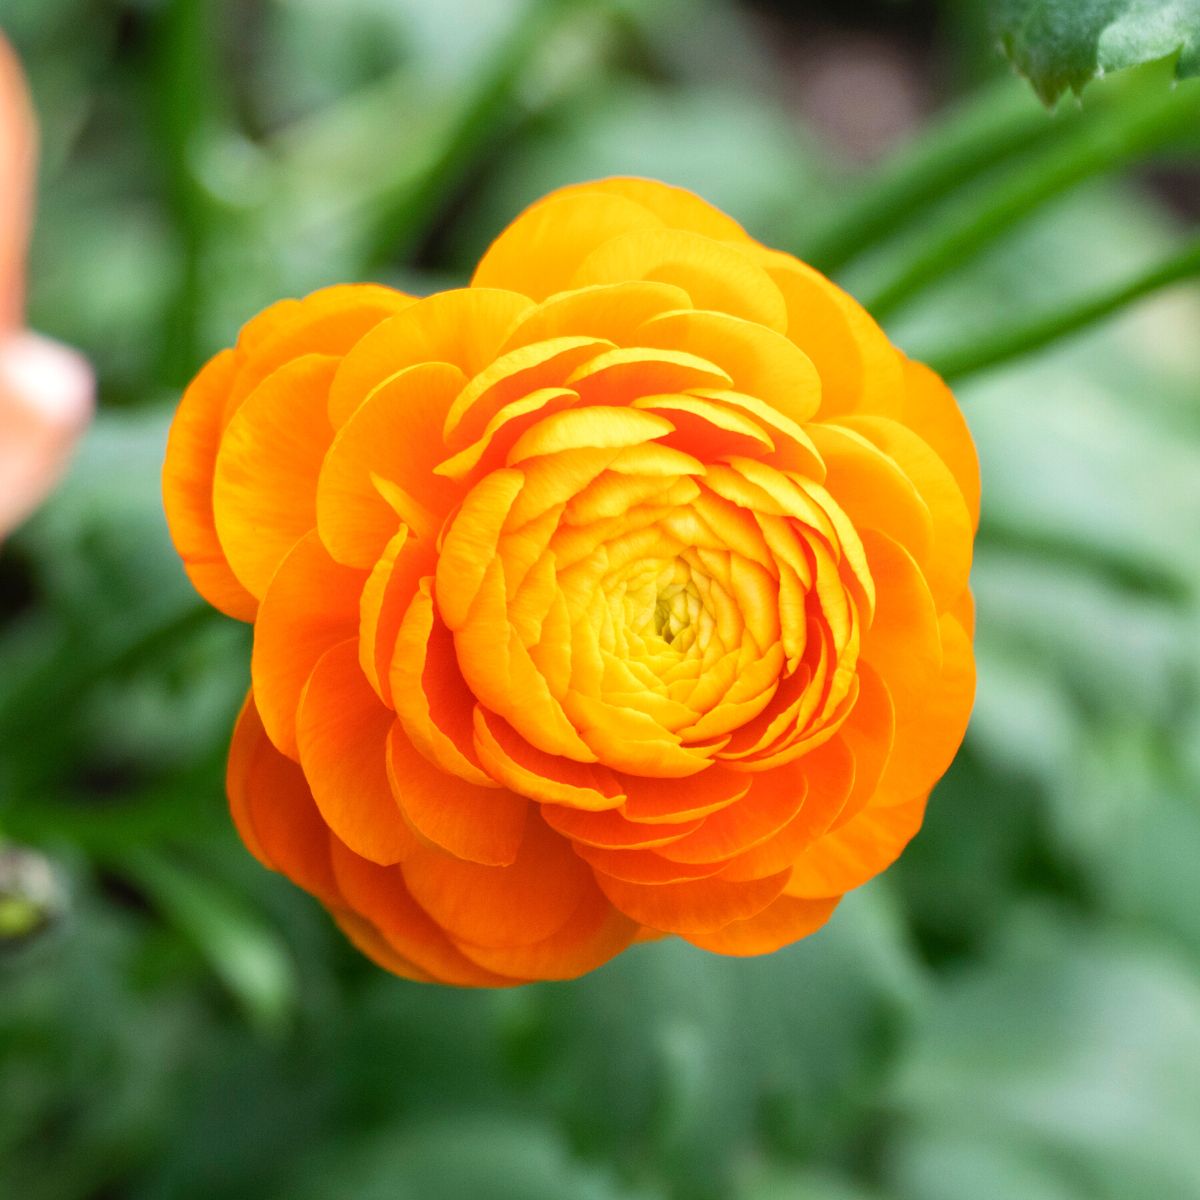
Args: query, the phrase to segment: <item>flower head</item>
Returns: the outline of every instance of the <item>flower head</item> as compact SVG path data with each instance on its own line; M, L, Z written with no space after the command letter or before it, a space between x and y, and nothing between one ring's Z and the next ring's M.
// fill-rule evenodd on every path
M92 378L89 366L75 351L24 330L24 261L33 206L33 180L36 156L34 119L19 63L6 41L0 35L0 539L12 530L34 509L57 480L92 410Z
M375 286L339 286L267 309L203 369L182 400L168 447L164 489L173 536L194 584L216 607L255 624L251 690L234 735L228 780L233 815L251 852L323 900L355 943L390 970L418 979L487 986L583 974L635 941L673 933L722 954L770 952L820 927L843 894L888 866L920 824L927 796L960 744L973 697L972 608L967 582L980 486L973 445L952 395L928 369L904 359L854 300L795 258L767 249L693 194L644 180L615 179L559 190L524 212L487 251L469 287L418 300Z

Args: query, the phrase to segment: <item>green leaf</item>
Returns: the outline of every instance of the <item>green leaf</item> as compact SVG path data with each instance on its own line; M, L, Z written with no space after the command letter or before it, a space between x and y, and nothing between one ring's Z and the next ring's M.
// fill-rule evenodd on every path
M124 856L120 866L140 885L183 936L193 942L253 1023L266 1030L280 1029L295 1007L297 983L293 964L278 932L236 895L207 879L204 875L162 855L135 851Z
M1045 104L1053 104L1068 87L1078 93L1089 81L1111 72L1177 55L1176 74L1182 78L1200 74L1200 0L999 0L994 21L1004 52L1029 80Z
M1123 1200L1128 1197L1189 1197L1200 1194L1200 1144L1193 1134L1200 1121L1200 988L1189 965L1160 949L1110 933L1098 935L1043 911L1015 915L1000 953L949 983L926 1010L919 1031L897 1076L894 1094L906 1120L890 1157L888 1174L903 1200L947 1200L968 1195L998 1200L1021 1196L1047 1200Z

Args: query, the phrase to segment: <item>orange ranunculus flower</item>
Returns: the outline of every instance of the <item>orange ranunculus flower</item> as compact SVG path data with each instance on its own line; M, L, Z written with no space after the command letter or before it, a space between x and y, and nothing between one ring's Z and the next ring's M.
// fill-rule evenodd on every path
M973 698L972 604L967 585L980 488L973 444L952 395L928 369L904 359L855 301L801 262L757 244L732 220L686 192L645 180L615 179L559 190L521 214L485 254L469 287L418 300L375 286L339 286L269 308L202 370L183 399L166 452L165 497L174 538L195 586L222 611L254 623L252 686L234 735L227 782L234 818L250 851L322 900L351 939L383 966L414 979L487 986L581 975L636 941L671 933L717 953L772 952L821 926L842 895L890 865L920 824L927 796L960 744Z
M92 411L92 372L83 358L68 348L24 329L24 262L32 216L34 171L36 163L36 128L21 68L10 46L0 34L0 539L22 522L57 481Z

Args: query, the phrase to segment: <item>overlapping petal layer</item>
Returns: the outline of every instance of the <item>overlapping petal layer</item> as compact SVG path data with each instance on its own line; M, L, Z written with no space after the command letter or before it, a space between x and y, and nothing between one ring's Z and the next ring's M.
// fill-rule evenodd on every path
M905 360L855 302L803 263L765 248L692 194L643 180L608 180L557 191L516 219L482 259L471 286L418 301L374 286L337 287L268 309L200 373L181 404L165 464L166 511L193 582L219 608L255 623L253 690L235 733L228 786L235 819L251 852L323 900L352 941L388 969L415 979L485 987L580 975L637 941L672 933L721 954L768 953L820 927L843 894L888 866L920 825L926 797L962 739L974 691L968 575L980 493L973 445L953 397L929 370Z

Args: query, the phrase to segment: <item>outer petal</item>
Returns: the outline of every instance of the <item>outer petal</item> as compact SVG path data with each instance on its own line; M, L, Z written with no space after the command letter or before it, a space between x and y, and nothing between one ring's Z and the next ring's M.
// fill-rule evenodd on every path
M767 878L733 883L716 878L657 885L642 885L618 880L597 873L597 882L614 905L640 924L689 937L715 931L734 921L744 921L758 914L780 894L788 881L789 871L783 871Z
M232 816L246 846L266 867L279 871L327 905L336 906L343 902L330 863L330 834L316 807L300 767L277 751L266 736L256 710L253 693L248 694L234 730L227 772L227 788Z
M326 412L328 388L338 361L330 356L309 355L291 362L267 378L245 401L225 431L217 458L213 494L216 530L233 572L248 591L261 599L276 568L294 545L316 522L316 484L322 461L333 434Z
M524 981L503 976L486 970L464 957L442 930L416 902L408 891L400 868L380 866L356 855L341 843L334 842L333 864L342 894L358 915L369 922L391 951L431 979L461 986L504 986Z
M612 907L599 891L595 891L586 897L566 924L546 939L528 946L493 948L461 944L460 949L474 961L493 970L537 979L558 980L575 978L601 965L626 948L637 934L638 926Z
M583 260L570 285L576 287L630 280L649 280L678 285L690 295L696 307L729 313L783 332L787 327L787 309L780 290L746 247L718 241L688 231L647 229L632 231L606 241Z
M316 491L316 522L328 550L339 562L370 569L403 521L420 536L432 538L456 497L454 484L433 474L433 468L444 456L441 443L441 428L445 413L467 379L460 369L450 364L434 362L407 367L379 385L346 420L323 459Z
M225 424L224 407L236 368L236 352L226 349L209 361L186 389L170 430L163 473L164 505L172 537L190 580L203 597L226 614L242 620L253 620L258 601L238 580L230 568L216 532L213 515L213 474Z
M577 186L581 189L622 196L652 210L667 228L694 232L718 240L746 243L754 242L739 223L689 190L666 184L656 180L636 177L611 177Z
M978 527L980 503L980 473L977 453L962 411L950 390L933 370L920 363L904 360L904 397L900 419L934 449L954 475L962 492L970 514L972 530Z
M301 763L322 817L338 837L360 856L384 865L400 861L413 851L416 843L393 796L387 773L386 742L394 717L380 702L360 669L356 641L352 639L336 645L321 658L304 689L297 718L297 736Z
M456 942L482 947L505 948L533 946L563 929L584 901L595 893L590 870L573 854L568 843L531 812L522 846L512 866L492 867L465 862L432 848L418 847L404 863L404 875L412 896Z
M927 797L923 797L886 808L869 806L841 828L817 840L796 863L787 891L789 896L802 898L836 897L876 876L894 861L921 825Z
M373 285L342 285L317 291L301 300L283 300L259 314L242 328L236 348L216 355L186 390L170 434L163 477L165 507L172 534L193 584L213 604L230 615L250 620L257 602L231 572L216 534L213 512L213 478L223 432L248 394L271 373L298 357L313 353L340 355L383 317L413 301L399 292Z
M593 248L618 235L640 229L661 227L662 222L648 209L632 200L584 186L556 192L523 211L496 239L480 261L472 280L473 287L506 288L539 300L569 288L578 265Z
M309 532L293 548L278 569L264 597L255 626L251 671L258 708L272 741L284 754L296 759L296 713L305 684L318 660L334 645L354 635L358 623L359 595L365 576L333 562L314 531Z
M780 896L761 912L746 920L732 922L718 930L689 936L687 940L700 948L731 956L750 956L770 953L811 934L825 924L839 901L840 897L807 899L785 894Z
M508 866L516 860L524 835L529 801L505 789L477 786L435 768L413 745L398 722L394 722L387 736L387 772L395 799L413 828L424 838L461 859L490 866Z
M494 360L497 350L519 318L532 307L531 301L515 292L481 288L472 288L441 292L412 304L368 332L345 357L329 391L329 417L338 428L379 384L406 368L419 363L440 362L456 365L469 379Z

